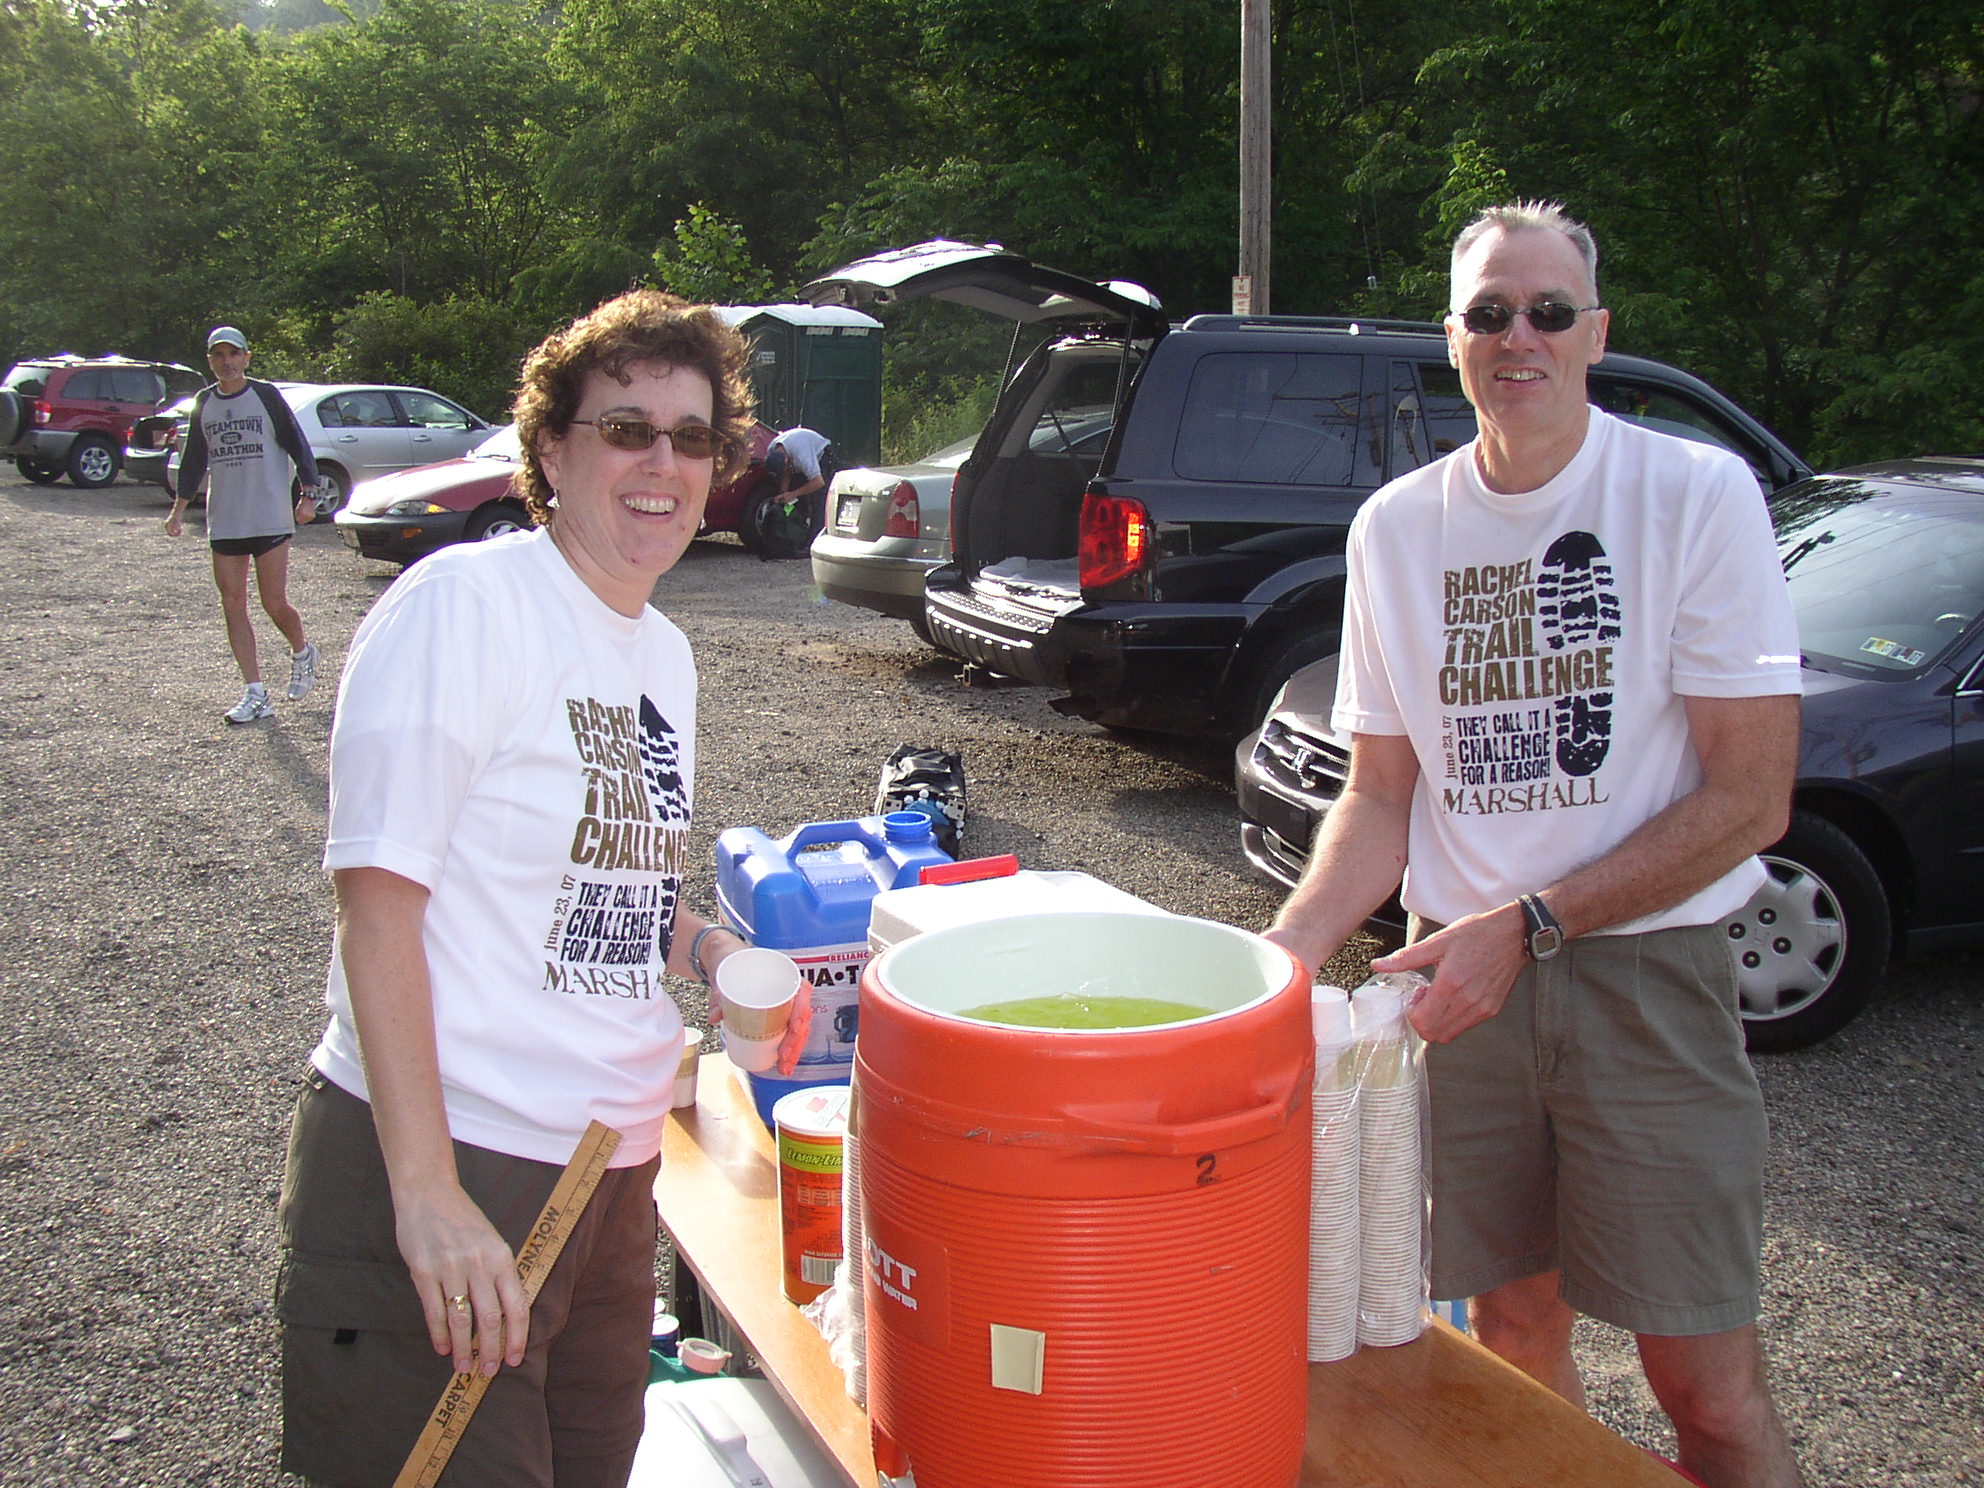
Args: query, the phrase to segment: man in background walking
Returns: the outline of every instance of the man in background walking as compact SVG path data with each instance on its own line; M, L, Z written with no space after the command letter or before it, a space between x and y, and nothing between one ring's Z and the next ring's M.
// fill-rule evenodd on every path
M199 393L189 423L174 500L164 528L169 536L179 537L188 496L208 481L207 527L214 580L220 596L229 644L246 687L240 701L222 716L233 725L271 716L274 710L261 677L256 640L248 609L248 582L251 563L262 606L292 649L287 698L302 699L314 686L318 649L306 639L302 617L286 596L289 546L296 522L313 520L315 506L308 497L292 498L292 467L307 489L319 484L317 467L291 410L273 384L246 376L251 353L242 331L222 325L209 332L206 355L217 381Z

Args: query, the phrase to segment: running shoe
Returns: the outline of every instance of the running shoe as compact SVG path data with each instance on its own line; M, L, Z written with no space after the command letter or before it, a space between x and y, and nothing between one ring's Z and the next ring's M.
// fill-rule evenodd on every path
M318 651L314 643L306 643L303 648L293 654L290 678L286 696L292 701L304 697L314 687Z
M241 700L223 715L227 723L242 724L273 716L274 710L265 689L258 683L246 689Z

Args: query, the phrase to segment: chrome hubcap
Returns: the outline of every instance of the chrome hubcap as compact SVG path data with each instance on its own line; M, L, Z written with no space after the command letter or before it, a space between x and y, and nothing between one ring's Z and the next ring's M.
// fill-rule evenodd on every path
M1766 856L1763 861L1770 877L1745 908L1723 921L1738 958L1741 1007L1744 1017L1769 1020L1794 1015L1820 998L1836 979L1847 950L1847 929L1835 894L1824 880L1801 865Z

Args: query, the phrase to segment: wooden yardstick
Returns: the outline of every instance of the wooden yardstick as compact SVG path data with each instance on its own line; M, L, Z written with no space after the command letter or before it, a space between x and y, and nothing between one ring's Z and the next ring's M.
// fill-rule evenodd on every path
M517 1255L517 1271L527 1302L534 1302L548 1274L597 1187L622 1135L596 1121L590 1124ZM456 1374L446 1387L394 1483L394 1488L432 1488L464 1433L493 1376L473 1371Z

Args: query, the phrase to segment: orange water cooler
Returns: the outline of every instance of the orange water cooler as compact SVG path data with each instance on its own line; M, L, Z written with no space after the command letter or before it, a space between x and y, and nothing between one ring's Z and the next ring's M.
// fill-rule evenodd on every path
M926 1488L1287 1488L1299 1478L1307 1406L1305 1344L1312 1043L1307 976L1286 952L1257 936L1209 921L1134 913L1024 915L930 931L871 962L862 982L856 1076L866 1260L868 1402L881 1471ZM1147 1027L1078 1030L1016 1027L960 1015L993 1002L1069 992L1186 1002L1204 1014Z

